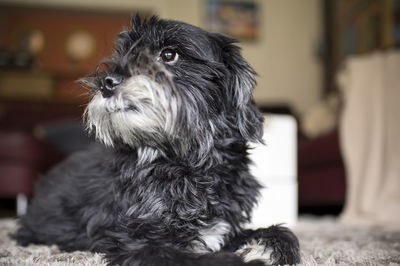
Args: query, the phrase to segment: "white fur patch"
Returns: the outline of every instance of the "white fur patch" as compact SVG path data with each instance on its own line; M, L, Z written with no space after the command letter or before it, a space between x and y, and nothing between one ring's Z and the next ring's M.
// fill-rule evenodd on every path
M203 229L199 231L200 237L202 241L197 241L197 240L192 243L192 251L200 253L213 251L219 251L225 243L225 238L229 233L231 229L230 225L224 221L220 221L210 227Z
M158 156L159 158L160 151L157 150L149 147L139 147L137 152L138 154L138 164L141 165L142 165L146 163L150 163L154 161Z
M273 260L271 260L271 256L272 250L271 248L266 248L266 246L255 240L252 241L242 246L238 249L235 253L241 257L242 257L245 262L249 262L253 260L258 260L263 261L266 265L270 265L273 264Z

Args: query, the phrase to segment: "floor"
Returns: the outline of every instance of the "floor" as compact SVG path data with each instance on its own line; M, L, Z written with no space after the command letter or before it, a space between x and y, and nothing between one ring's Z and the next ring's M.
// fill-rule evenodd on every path
M353 266L370 265L368 266L381 265L400 266L400 230L394 230L386 228L372 227L349 227L340 224L334 216L327 217L301 216L298 225L293 229L300 241L302 260L300 265L307 266L325 265L329 266L336 265L346 265ZM51 246L31 245L27 247L21 247L16 245L14 241L7 236L16 229L16 224L14 219L0 219L0 265L17 266L40 266L44 265L48 266L105 265L105 262L100 254L95 254L87 252L78 252L68 253L59 251L56 246Z

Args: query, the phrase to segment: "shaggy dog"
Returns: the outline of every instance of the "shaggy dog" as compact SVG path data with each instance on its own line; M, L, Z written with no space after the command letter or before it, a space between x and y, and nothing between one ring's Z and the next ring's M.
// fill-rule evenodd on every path
M27 213L20 221L20 227L15 237L22 246L30 243L55 244L65 251L86 250L104 253L110 265L172 266L263 265L294 264L300 261L298 240L287 228L276 226L253 231L243 229L243 225L250 220L251 211L256 203L260 186L249 172L247 152L247 142L261 142L263 117L252 102L252 93L255 83L253 70L243 58L234 40L224 35L209 32L181 22L151 18L143 21L137 16L132 19L132 29L121 32L115 43L115 52L89 77L82 81L92 89L92 97L85 113L87 127L103 144L74 155L58 166L38 182L35 196Z

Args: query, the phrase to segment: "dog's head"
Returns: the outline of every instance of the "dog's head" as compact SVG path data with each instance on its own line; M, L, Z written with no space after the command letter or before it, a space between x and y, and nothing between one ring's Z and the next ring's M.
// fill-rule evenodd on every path
M100 64L97 71L90 77L82 81L93 89L92 98L86 109L86 122L89 129L93 131L98 139L110 146L121 143L134 148L149 147L184 155L191 151L206 152L212 147L215 140L230 138L246 141L261 141L262 133L262 116L252 101L252 92L255 84L254 71L240 54L240 48L234 44L235 40L224 35L208 32L194 26L175 21L159 19L155 17L143 21L137 16L132 19L132 29L121 32L115 43L115 51L111 57Z

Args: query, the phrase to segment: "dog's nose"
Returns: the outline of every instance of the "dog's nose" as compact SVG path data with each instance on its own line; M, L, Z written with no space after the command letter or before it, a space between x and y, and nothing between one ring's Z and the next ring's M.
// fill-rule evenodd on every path
M113 96L115 89L117 85L121 84L122 80L123 79L116 77L109 76L105 77L103 81L103 85L101 89L102 96L106 98Z

